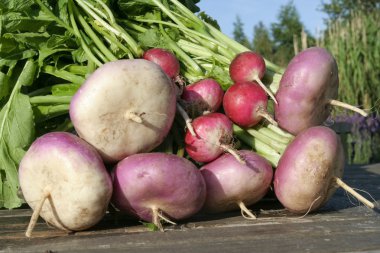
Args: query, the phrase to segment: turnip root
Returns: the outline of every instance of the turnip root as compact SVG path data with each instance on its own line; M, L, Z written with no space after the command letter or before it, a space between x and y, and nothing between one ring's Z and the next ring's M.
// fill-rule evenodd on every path
M329 128L322 126L316 126L308 129L300 133L288 146L280 159L275 172L274 181L274 187L275 193L280 202L290 211L296 213L307 213L316 210L325 204L330 198L339 186L354 194L357 198L369 207L374 208L373 204L362 197L351 188L344 184L341 179L344 167L344 157L342 145L339 138L335 132Z
M277 103L276 99L271 91L263 84L261 80L264 76L266 71L266 67L264 59L260 54L251 51L248 51L237 54L232 61L229 68L230 78L235 82L257 82L266 93L273 99L275 103Z
M275 119L278 123L280 127L295 135L310 127L320 125L329 117L332 105L343 106L361 113L366 116L365 112L354 107L335 100L338 95L338 88L339 82L337 65L333 56L324 48L313 47L305 50L298 54L291 60L284 73L281 79L279 89L276 94L276 98L278 103L275 107Z
M32 218L25 236L30 236L39 215L48 223L60 229L70 231L75 231L87 229L94 225L104 216L112 194L112 182L100 156L93 147L78 137L72 134L63 132L53 132L44 135L36 140L27 151L20 164L19 171L19 179L24 198L29 205L34 211Z
M190 217L199 211L203 205L205 199L206 191L205 183L202 176L196 166L186 159L171 154L159 153L147 153L143 154L136 154L128 157L119 162L113 172L113 179L114 193L112 198L112 202L119 210L124 211L137 217L145 221L152 222L162 230L161 219L168 221L173 220L179 220Z
M223 99L223 107L227 116L235 123L240 126L245 127L251 127L257 124L264 118L274 125L278 125L269 114L266 110L268 101L267 96L264 91L257 83L253 82L237 82L230 87L226 92Z
M207 195L204 207L205 211L215 213L238 209L240 208L243 216L248 218L255 219L255 215L245 207L260 201L259 200L265 195L269 188L272 180L273 172L272 168L268 161L252 151L243 150L239 151L246 164L239 163L232 155L227 153L221 156L212 162L205 165L200 170L206 182Z
M203 79L190 85L185 86L181 97L187 112L193 117L196 117L206 113L215 112L219 109L222 103L224 93L219 83L212 79L208 78L209 79Z
M221 113L211 113L196 118L192 124L195 130L196 136L194 136L188 131L186 132L185 139L185 147L187 152L191 158L198 162L209 162L217 158L225 151L231 153L238 160L243 163L244 162L239 155L231 146L233 139L233 123L228 118L228 117Z
M74 96L70 105L70 116L76 131L80 136L95 147L106 161L117 161L136 153L151 151L161 143L169 131L175 115L176 105L176 91L173 83L158 65L143 59L135 59L133 60L122 60L106 63L95 71L85 82Z

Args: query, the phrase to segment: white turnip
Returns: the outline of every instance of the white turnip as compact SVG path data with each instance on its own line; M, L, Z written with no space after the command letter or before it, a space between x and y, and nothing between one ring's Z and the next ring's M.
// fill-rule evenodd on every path
M273 174L273 170L269 162L254 152L242 149L239 153L246 163L243 164L237 161L232 155L227 153L221 156L212 162L205 165L200 170L206 182L207 195L204 207L204 211L215 213L238 209L240 208L243 216L255 219L255 215L245 207L257 202L265 195L269 188L272 181Z
M112 203L120 210L133 215L145 221L152 222L163 230L160 220L163 219L167 221L184 219L190 217L199 211L203 205L205 199L206 191L205 183L202 176L196 166L186 159L175 155L162 153L146 153L144 154L136 154L128 157L119 162L113 172L113 181L114 191L112 199Z
M159 145L170 130L175 115L176 105L176 91L173 83L158 65L143 59L136 59L132 60L122 60L106 63L89 76L85 82L73 97L70 106L70 117L78 134L97 149L106 161L118 161L129 155L142 152L149 152Z
M93 147L78 137L72 134L63 132L52 132L39 137L31 146L26 153L21 162L19 169L19 181L25 200L34 211L31 221L26 234L29 238L39 215L48 223L62 230L75 231L87 229L94 225L104 216L112 194L112 182L100 156Z

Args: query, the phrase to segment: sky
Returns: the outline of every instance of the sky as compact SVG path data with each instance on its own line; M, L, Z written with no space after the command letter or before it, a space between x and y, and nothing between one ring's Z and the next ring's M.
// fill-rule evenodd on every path
M222 31L226 34L232 37L233 35L233 24L236 20L238 14L244 26L245 35L250 39L252 39L253 33L253 27L261 21L262 21L267 28L270 28L270 24L277 22L277 17L280 11L281 6L286 5L291 0L202 0L196 5L203 11L218 21ZM323 20L327 15L317 9L321 9L322 0L292 0L300 16L301 21L312 35L316 36L318 30L320 31L325 28ZM330 2L325 0L324 2Z

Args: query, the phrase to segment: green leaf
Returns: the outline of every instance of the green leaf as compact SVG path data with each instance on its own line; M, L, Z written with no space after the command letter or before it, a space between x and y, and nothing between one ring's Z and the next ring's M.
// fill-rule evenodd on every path
M52 86L52 90L51 91L53 96L73 96L79 88L82 85L78 84L60 84Z
M155 224L151 223L144 222L140 221L144 226L148 228L149 231L158 231L159 229Z
M34 129L33 112L29 101L29 97L20 93L20 90L23 85L28 85L35 76L36 64L34 61L30 60L25 63L23 70L19 76L14 86L7 102L1 110L0 113L0 175L1 179L0 202L0 208L14 208L18 207L22 204L22 200L16 195L19 187L17 169L25 150L30 144L34 138Z

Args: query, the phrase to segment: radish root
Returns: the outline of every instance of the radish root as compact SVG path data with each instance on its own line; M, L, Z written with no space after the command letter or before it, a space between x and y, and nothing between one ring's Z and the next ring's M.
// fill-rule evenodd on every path
M341 187L346 191L355 197L355 198L366 206L372 209L376 208L375 207L375 205L371 202L365 198L356 191L351 187L346 184L339 178L335 177L334 180L334 181L337 185Z
M196 135L191 123L192 120L188 115L181 105L177 102L176 106L177 108L177 110L181 116L185 121L187 127L192 136L196 136Z
M265 109L260 106L257 111L260 116L264 118L269 122L275 126L278 126L278 124L273 118Z
M244 160L239 154L236 150L225 144L220 144L220 147L225 151L229 153L233 156L242 164L246 164L246 162Z
M310 206L306 213L303 215L299 217L297 217L297 219L301 219L307 216L310 212L313 206L321 197L320 195L319 197L314 200L313 201L310 205Z
M237 202L238 206L240 207L242 216L246 219L251 220L257 219L257 217L251 212L252 211L248 209L242 201L238 201L240 202Z
M130 111L126 113L126 118L140 124L144 122L143 121L142 117L135 112L132 112Z
M365 117L369 116L368 115L368 113L361 109L356 107L343 102L336 100L332 99L328 101L329 104L334 106L338 106L358 113Z
M259 78L255 78L255 80L260 86L271 98L275 103L275 104L279 104L278 103L276 99L272 92L265 86Z
M25 232L26 237L30 238L32 234L32 232L36 224L41 211L44 204L46 200L50 195L50 188L48 187L46 187L43 192L42 198L41 199L37 205L34 210L27 228L26 233Z

